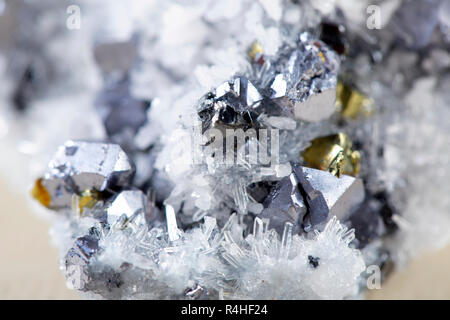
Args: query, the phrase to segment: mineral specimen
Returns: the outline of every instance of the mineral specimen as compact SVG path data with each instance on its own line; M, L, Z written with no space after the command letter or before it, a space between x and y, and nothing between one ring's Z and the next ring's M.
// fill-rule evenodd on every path
M306 180L310 183L312 188L318 190L322 193L330 212L330 216L335 216L341 220L345 220L349 215L364 199L364 187L361 179L345 175L338 178L327 172L303 167L303 171L306 176Z
M333 114L335 110L334 106L336 95L337 72L339 65L339 59L337 55L325 46L325 44L313 38L307 33L302 33L297 43L297 47L286 46L282 48L280 53L275 60L271 61L269 69L264 76L267 84L266 91L270 93L270 98L274 99L292 109L293 116L297 119L314 122L326 119Z
M39 191L35 196L48 207L55 208L66 208L71 206L72 202L72 195L77 194L81 194L87 190L90 192L103 191L108 188L123 187L130 183L134 170L133 166L128 157L118 145L110 144L73 141L68 141L64 146L60 147L52 159L49 164L49 168L42 180L38 180L37 184ZM50 203L46 200L45 191L50 195Z
M203 131L210 127L217 127L217 125L246 128L251 127L256 118L253 110L262 99L261 95L252 83L245 76L238 76L229 81L225 82L216 88L213 92L206 95L199 111L199 115L203 123Z
M79 0L83 8L82 32L73 32L60 16L64 5L48 0L34 1L6 2L6 13L15 12L15 27L4 28L14 41L4 41L0 32L1 103L12 108L0 108L0 145L8 156L1 157L15 183L29 181L28 170L38 167L36 161L62 143L43 177L36 180L31 194L41 205L57 213L51 234L62 250L62 269L69 285L90 298L127 299L336 299L360 297L365 289L365 265L377 265L383 272L431 243L448 243L448 124L448 16L445 1L376 1L383 11L381 29L369 29L365 3L327 0L327 4L311 1L146 1L112 2L98 7L89 1ZM226 150L233 152L230 163L217 161L228 139L237 135L207 136L211 131L244 133L243 143ZM258 150L258 158L249 157L251 150Z
M307 231L319 228L320 224L327 221L329 217L336 216L340 219L345 220L349 215L364 199L364 188L361 180L348 176L344 176L337 178L326 172L303 167L294 163L292 173L287 177L283 178L274 188L264 201L264 209L259 216L270 220L270 226L274 228L281 234L286 222L291 222L294 226L294 232Z
M146 207L147 203L147 199L144 193L140 190L124 190L117 194L106 207L107 217L107 222L112 225L123 215L125 215L127 219L131 219L135 215L140 214L144 215L147 211Z
M302 156L309 166L318 169L330 172L338 177L342 174L352 175L355 176L359 173L360 167L360 155L358 151L352 151L352 143L346 134L340 133L339 134L316 138L317 139L312 140L310 147L303 151Z
M354 119L359 116L362 115L368 116L374 112L373 100L368 98L360 92L346 84L341 81L338 81L337 88L337 95L336 104L337 108L343 116L347 118Z
M75 242L74 245L68 252L65 258L65 265L66 279L69 287L81 290L85 289L87 284L90 279L90 275L88 272L88 265L89 261L92 257L98 250L98 239L92 236L86 236L78 238Z

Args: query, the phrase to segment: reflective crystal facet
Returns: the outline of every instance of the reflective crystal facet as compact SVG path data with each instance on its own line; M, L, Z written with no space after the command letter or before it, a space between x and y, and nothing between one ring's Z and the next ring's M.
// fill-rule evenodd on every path
M49 206L53 208L59 208L70 207L72 202L72 195L77 194L81 195L86 190L103 192L105 189L128 185L134 173L134 168L128 157L118 145L112 144L73 141L69 141L63 146L61 146L49 164L49 168L41 183L43 187L50 194L51 200Z
M311 141L311 145L302 152L302 156L308 165L314 168L327 171L338 177L342 174L352 175L355 176L359 173L360 167L360 155L358 151L352 150L352 143L346 134L338 133L339 134L316 138Z
M129 220L135 215L141 214L140 215L144 216L147 210L147 199L144 193L140 190L124 190L117 194L106 206L107 218L107 222L112 225L124 214Z
M283 178L273 189L269 195L265 198L264 203L265 208L258 217L263 218L268 218L270 221L270 227L275 229L281 234L286 222L291 222L294 226L294 231L298 232L302 230L308 232L326 222L330 217L335 216L339 219L345 220L351 213L364 199L365 195L363 185L361 180L356 178L344 175L338 178L327 172L304 167L294 163L292 173L287 177Z

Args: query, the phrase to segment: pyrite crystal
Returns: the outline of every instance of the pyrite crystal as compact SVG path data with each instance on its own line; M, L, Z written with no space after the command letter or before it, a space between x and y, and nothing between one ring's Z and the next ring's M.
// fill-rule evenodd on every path
M45 207L49 207L51 202L51 197L49 193L45 187L42 184L43 179L39 177L35 182L34 186L31 192L31 195Z
M101 196L100 192L99 192L95 190L91 190L87 189L87 190L82 191L79 197L77 197L79 213L82 214L84 209L92 209L99 200L100 202Z
M339 81L337 85L337 95L336 106L342 115L347 118L354 119L361 115L370 116L374 111L374 104L373 100L365 96L365 95L341 81Z
M352 143L346 134L342 133L337 133L339 134L317 138L311 141L311 145L303 151L302 156L308 165L314 168L327 171L338 177L342 174L357 176L360 170L360 154L357 150L352 150Z
M264 63L263 52L263 48L261 44L257 41L255 41L251 46L250 50L249 51L249 56L252 62L260 64L262 64Z
M5 154L41 154L61 143L43 175L35 181L31 194L43 206L57 215L52 232L55 242L60 243L62 266L68 285L89 298L116 299L340 299L362 297L365 289L366 265L378 265L385 275L388 269L431 241L423 236L448 232L448 146L448 105L449 33L446 1L377 1L388 19L381 28L357 22L367 14L338 1L326 7L313 1L208 1L152 1L150 8L141 1L129 1L130 15L109 15L124 9L114 1L106 14L88 1L83 2L83 37L69 36L61 25L62 4L47 5L42 11L33 0L22 3L19 16L51 19L46 23L34 25L26 19L10 30L14 40L0 48L0 71L6 66L1 93L8 94L3 103L13 108L0 108L0 144L4 135L18 134L14 151L5 146ZM221 163L219 153L233 151L233 163ZM402 220L410 222L412 228L403 228ZM37 30L32 38L26 30ZM230 151L222 148L232 141Z

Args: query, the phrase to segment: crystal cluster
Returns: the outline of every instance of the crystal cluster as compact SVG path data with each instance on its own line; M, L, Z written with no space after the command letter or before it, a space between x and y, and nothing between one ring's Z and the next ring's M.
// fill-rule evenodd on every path
M49 164L49 168L43 179L38 179L36 187L41 189L50 195L50 202L46 206L53 209L71 208L73 195L78 195L82 199L88 197L93 197L92 193L97 192L102 192L108 189L125 187L129 184L134 173L134 169L132 164L123 150L117 145L111 144L67 141L57 152ZM40 191L32 191L35 193Z
M426 245L428 233L441 227L432 240L446 245L450 240L446 226L450 226L448 195L448 120L450 54L449 7L442 1L377 1L386 14L377 29L366 27L366 1L360 1L356 10L345 1L290 1L286 0L174 1L131 1L126 11L121 4L106 3L107 12L88 1L81 1L82 32L67 29L55 16L64 5L44 1L49 10L43 12L36 1L7 3L14 21L20 14L47 18L50 23L36 27L39 35L49 45L43 46L19 27L12 29L16 41L2 48L1 59L19 55L4 77L13 87L2 92L5 119L17 119L7 131L15 132L27 155L31 153L26 166L36 178L31 194L52 215L52 234L61 251L61 266L69 286L89 298L114 299L340 299L361 297L366 288L367 266L376 264L385 278L394 264L400 265ZM65 58L63 48L79 46L86 53ZM80 68L70 72L62 66L71 58ZM433 167L439 170L441 180L429 181ZM433 218L424 219L423 210L433 211ZM55 150L46 170L41 166ZM411 28L411 21L419 20L415 28ZM28 48L35 48L32 56L27 54Z

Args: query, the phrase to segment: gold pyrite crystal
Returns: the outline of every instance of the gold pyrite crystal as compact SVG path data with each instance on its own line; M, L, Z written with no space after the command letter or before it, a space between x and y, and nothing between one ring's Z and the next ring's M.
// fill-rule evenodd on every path
M337 134L314 139L309 147L303 151L302 156L308 166L329 172L338 177L342 174L355 176L359 173L360 167L360 152L352 150L352 143L346 134L342 133Z
M374 110L374 104L373 100L367 97L362 93L346 84L342 81L338 81L337 85L336 100L336 106L337 110L341 113L343 117L347 118L354 119L361 115L368 116L372 114Z
M51 197L49 193L42 183L43 180L44 179L40 178L36 180L32 190L31 189L31 194L33 198L40 202L43 206L48 207L50 206L51 201Z

